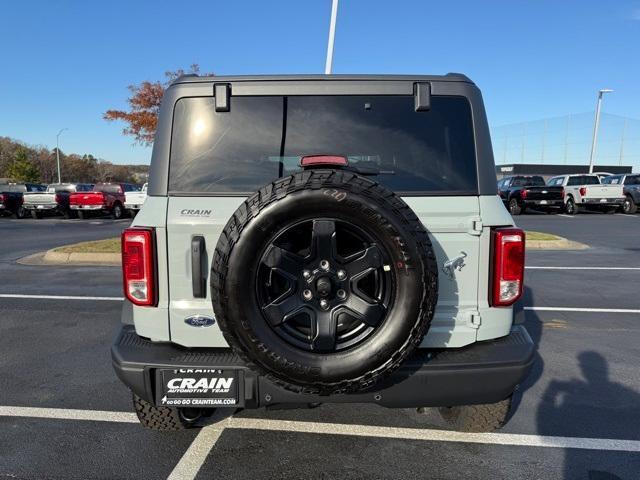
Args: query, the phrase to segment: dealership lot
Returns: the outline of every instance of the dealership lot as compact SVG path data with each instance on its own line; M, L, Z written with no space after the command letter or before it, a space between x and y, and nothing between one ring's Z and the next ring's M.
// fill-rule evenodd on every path
M450 433L435 411L419 414L412 410L388 410L372 406L326 405L310 410L243 411L222 423L199 431L175 433L149 432L136 424L127 390L116 378L110 366L109 346L119 322L121 276L118 268L29 266L14 263L18 258L66 243L115 236L129 222L98 219L89 221L46 219L40 221L0 219L0 273L4 281L0 287L0 477L19 478L257 478L495 478L636 479L640 470L640 317L640 302L637 295L640 270L640 216L586 214L570 217L555 215L528 215L515 218L524 229L557 234L591 246L584 251L529 251L527 255L526 290L519 314L538 346L538 358L532 374L517 394L516 408L509 424L497 434L474 435ZM90 300L74 297L102 297L107 299Z

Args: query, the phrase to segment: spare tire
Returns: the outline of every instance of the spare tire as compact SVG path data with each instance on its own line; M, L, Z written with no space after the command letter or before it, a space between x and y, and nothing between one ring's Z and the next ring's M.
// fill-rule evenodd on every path
M266 185L247 199L230 218L219 238L212 263L211 284L213 307L220 328L229 345L246 361L249 367L290 391L324 394L352 392L368 388L400 366L421 342L432 319L437 299L437 264L427 231L410 207L398 196L374 181L346 170L313 169L300 172Z

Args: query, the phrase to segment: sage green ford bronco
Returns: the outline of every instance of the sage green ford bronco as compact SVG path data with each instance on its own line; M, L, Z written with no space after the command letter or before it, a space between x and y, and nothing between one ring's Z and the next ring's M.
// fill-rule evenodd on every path
M479 89L464 75L450 74L443 76L319 76L181 77L165 91L153 151L147 201L122 237L124 300L123 326L112 347L113 364L120 379L132 390L134 407L143 426L164 431L199 426L218 418L214 413L267 406L312 406L324 403L371 403L393 408L437 407L454 428L466 431L492 430L506 423L514 389L528 375L535 348L523 325L514 325L513 305L522 295L525 239L496 194L496 178L488 125Z

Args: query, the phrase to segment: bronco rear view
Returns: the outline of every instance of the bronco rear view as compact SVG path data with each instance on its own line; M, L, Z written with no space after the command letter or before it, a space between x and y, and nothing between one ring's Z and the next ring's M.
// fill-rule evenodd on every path
M488 127L480 91L466 76L452 73L444 76L356 76L180 77L165 92L156 133L146 202L122 237L124 291L123 326L112 347L113 364L120 379L132 390L134 407L143 426L163 430L200 426L236 409L285 406L313 406L323 403L371 403L394 408L437 407L456 430L491 431L506 423L514 389L526 377L533 361L534 346L523 325L513 325L513 304L522 294L525 239L496 194L496 178Z

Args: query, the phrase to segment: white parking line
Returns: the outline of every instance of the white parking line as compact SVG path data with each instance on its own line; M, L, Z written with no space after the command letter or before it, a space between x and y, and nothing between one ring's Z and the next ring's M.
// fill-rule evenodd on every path
M45 295L8 294L0 294L0 298L35 299L70 300L110 301L123 301L124 297L105 297L83 296L67 296ZM585 312L614 313L640 313L640 309L618 309L596 308L561 307L526 306L522 309L532 311Z
M557 216L559 216L567 218L575 219L575 214L574 216L565 214L557 214Z
M202 458L201 449L207 445L213 446L224 429L229 428L335 435L450 442L554 448L565 448L603 450L630 452L640 452L640 441L601 438L546 436L522 434L490 433L465 433L446 430L414 428L406 428L352 424L324 423L278 420L239 418L232 417L219 423L203 429L193 442L195 446L189 449L183 458L185 464L193 461L195 457ZM107 411L7 406L0 406L0 416L112 422L137 423L135 413Z
M122 297L112 297L90 296L69 296L47 295L39 295L17 294L0 294L0 298L7 298L30 299L40 299L63 300L81 300L104 301L122 301L125 299Z
M22 417L52 419L63 420L79 420L109 422L128 423L137 423L138 419L135 413L111 411L87 410L71 409L30 407L9 406L0 406L0 417Z
M220 423L205 427L199 433L190 445L178 463L167 478L167 480L173 480L194 479L197 475L211 450L215 445L220 436L224 430L227 420Z
M522 310L529 311L543 311L566 312L585 312L608 313L631 313L633 314L640 313L640 309L619 309L597 308L568 307L551 307L537 306L529 307L525 306Z
M372 437L411 440L434 441L520 446L539 447L608 450L631 452L640 452L640 441L573 437L546 436L519 434L489 433L464 433L445 430L361 425L256 419L232 418L227 426L231 428L252 429L306 433Z
M552 266L525 266L525 269L536 270L610 270L614 271L619 270L640 270L640 267L574 267Z

